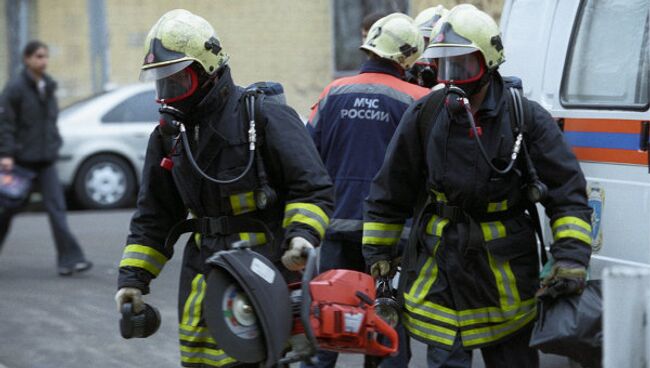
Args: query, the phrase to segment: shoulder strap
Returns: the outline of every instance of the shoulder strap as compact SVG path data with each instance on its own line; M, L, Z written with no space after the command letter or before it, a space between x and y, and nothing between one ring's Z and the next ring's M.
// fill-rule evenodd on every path
M435 91L430 97L423 101L417 115L417 121L422 145L424 148L424 143L429 136L435 121L435 117L441 112L445 99L444 94L440 93L436 94Z
M511 101L509 110L511 127L513 136L517 136L521 130L524 135L524 144L528 147L526 123L532 118L532 114L530 104L526 98L522 97L519 89L513 87L509 87ZM535 203L527 203L527 209L533 222L537 236L539 240L539 251L542 263L542 267L547 263L548 259L545 247L539 212ZM523 111L523 121L520 121L520 115L516 114L514 108L515 104L521 106ZM522 155L528 155L528 150L522 150ZM528 170L524 169L523 171L524 175L527 175ZM528 160L527 156L525 159Z

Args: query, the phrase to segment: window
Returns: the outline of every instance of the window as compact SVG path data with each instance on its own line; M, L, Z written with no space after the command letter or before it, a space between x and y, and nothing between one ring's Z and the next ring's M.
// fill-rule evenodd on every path
M134 95L121 102L102 117L102 123L118 123L141 122L152 123L159 120L158 113L158 107L155 100L155 91L146 91Z
M342 74L358 71L362 63L365 59L365 54L358 48L362 44L361 33L361 27L363 18L367 15L378 12L388 14L395 12L408 13L408 0L333 0L334 32L334 57L335 73Z
M568 107L586 107L635 109L639 110L647 108L649 101L650 77L649 24L650 4L649 0L587 0L582 3L579 19L572 37L572 48L566 64L561 93L562 104Z

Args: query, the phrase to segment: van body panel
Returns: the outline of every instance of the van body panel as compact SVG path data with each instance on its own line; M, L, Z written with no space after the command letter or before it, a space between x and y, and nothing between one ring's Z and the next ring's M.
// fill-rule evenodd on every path
M621 0L506 0L501 21L501 27L507 61L500 67L500 74L522 78L525 96L539 103L548 110L554 118L563 123L565 136L579 160L587 180L590 205L594 208L592 274L599 278L603 267L617 264L650 267L650 177L648 165L649 153L640 151L642 121L650 121L650 111L647 106L642 109L619 107L596 103L591 106L562 102L562 83L569 80L571 57L583 13L596 14L597 7L601 7L601 13L588 27L596 27L607 23L602 9ZM601 80L587 80L589 76L611 76L610 70L601 70L611 64L612 69L624 67L625 63L638 68L636 89L628 87L635 84L633 80L621 83L610 91L603 91L603 97L608 95L639 98L643 107L648 72L643 71L648 59L647 43L642 42L638 50L624 50L623 55L639 55L639 60L621 60L621 55L603 53L608 60L599 59L593 70L577 71L580 87L593 94L584 97L597 99L601 97L595 88ZM642 13L635 18L637 23L646 19L644 41L648 36L648 17ZM552 238L547 218L544 231L547 242ZM590 34L584 33L581 40L589 45L599 40L585 40ZM618 48L639 44L625 41ZM603 34L603 29L597 29L594 34ZM590 61L584 68L593 67ZM624 5L641 3L632 1Z

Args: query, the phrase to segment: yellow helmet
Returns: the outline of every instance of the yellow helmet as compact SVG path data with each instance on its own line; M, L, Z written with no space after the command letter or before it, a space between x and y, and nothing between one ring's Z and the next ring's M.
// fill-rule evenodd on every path
M407 15L400 13L394 13L380 19L372 25L364 42L360 48L370 52L382 58L390 60L398 64L405 69L409 69L420 56L424 48L424 42L413 19Z
M432 30L437 21L449 12L444 6L440 5L434 7L430 7L420 12L415 18L415 22L418 27L420 31L422 36L427 39L430 37Z
M504 51L498 26L494 20L486 13L469 4L463 4L455 7L435 25L432 31L429 44L422 57L431 58L443 58L464 55L479 51L482 55L488 70L494 70L505 61Z
M229 56L223 52L220 41L212 26L203 18L183 9L175 9L164 14L149 31L145 41L145 55L139 80L158 80L167 77L180 71L195 62L199 64L209 76L228 63Z

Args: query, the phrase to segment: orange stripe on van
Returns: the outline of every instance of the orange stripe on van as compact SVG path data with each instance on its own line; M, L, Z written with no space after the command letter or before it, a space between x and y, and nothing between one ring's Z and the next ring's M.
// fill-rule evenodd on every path
M564 127L564 131L589 132L600 132L623 133L627 133L640 134L640 120L597 119L585 119L565 118Z
M580 161L590 161L610 163L618 163L629 164L644 165L648 165L648 155L646 152L627 150L610 149L600 148L595 148L573 147L572 149Z

